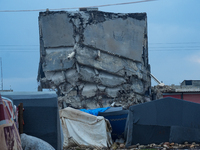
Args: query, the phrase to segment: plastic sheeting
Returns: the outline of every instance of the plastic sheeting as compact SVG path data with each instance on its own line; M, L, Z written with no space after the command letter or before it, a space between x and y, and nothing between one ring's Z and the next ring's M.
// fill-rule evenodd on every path
M1 94L0 97L0 150L22 150L20 137L19 136L18 130L16 126L14 121L15 117L15 115L13 109L13 105L12 101L8 99L3 97L1 99Z
M99 112L104 112L111 107L106 107L104 108L89 109L85 110L87 109L81 109L79 110L93 115L97 116Z
M184 141L189 139L190 136L190 141L200 142L200 137L198 133L194 134L194 129L200 130L200 115L196 115L200 113L200 104L195 103L182 100L168 97L162 99L149 102L132 106L129 108L129 112L126 125L126 147L137 143L144 144L156 143L160 144L162 142L175 142L180 143ZM185 128L190 129L186 130Z
M116 139L120 139L120 138L124 139L124 134L126 122L128 114L128 110L123 110L122 107L112 107L108 109L104 112L99 112L98 116L102 116L109 120L110 123L112 127L112 131L111 136L112 134L112 138L115 142Z
M96 148L100 149L101 148L107 148L111 146L112 144L111 133L112 129L110 124L108 120L104 119L104 117L100 116L96 116L68 107L67 108L60 110L60 117L62 124L64 139L63 148L67 148L71 146L84 146Z

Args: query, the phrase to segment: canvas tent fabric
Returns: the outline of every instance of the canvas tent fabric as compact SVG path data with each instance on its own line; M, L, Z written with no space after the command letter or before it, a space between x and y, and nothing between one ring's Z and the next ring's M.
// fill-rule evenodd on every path
M24 124L23 131L27 134L36 137L45 141L58 150L62 149L61 129L59 115L57 100L57 94L54 92L1 92L1 96L7 97L13 100L13 103L17 106L21 103L23 103L24 111L23 118L24 116Z
M15 118L15 113L13 109L14 107L13 102L9 99L0 96L0 134L0 149L3 150L11 150L9 149L16 150L22 150L20 136L19 138L19 133L14 120Z
M149 102L132 106L129 108L129 112L127 120L125 133L126 141L126 147L137 143L144 144L156 143L160 144L162 142L166 142L166 141L179 143L188 139L188 136L192 137L192 141L200 142L200 136L198 136L199 132L194 137L192 129L196 129L198 132L200 128L200 115L196 115L200 113L200 104L195 103L182 100L169 97ZM178 139L177 136L178 133L182 135ZM185 127L191 130L184 130Z
M108 119L112 127L112 131L111 135L113 140L115 141L117 139L121 139L121 138L123 139L124 138L124 134L126 122L128 114L128 110L123 110L123 108L121 107L111 107L104 112L99 112L98 116L102 116L107 119Z
M107 148L111 146L112 144L111 134L112 128L110 125L109 121L108 121L101 116L96 116L68 107L67 108L60 110L60 119L61 119L64 136L64 140L63 147L64 149L69 147L72 146L84 146L91 147L99 149L103 148Z

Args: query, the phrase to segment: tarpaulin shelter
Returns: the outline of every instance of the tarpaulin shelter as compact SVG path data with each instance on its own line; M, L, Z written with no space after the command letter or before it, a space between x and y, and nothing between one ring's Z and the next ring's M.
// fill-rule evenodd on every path
M13 103L10 99L3 97L2 98L0 94L0 149L3 150L11 150L9 149L16 150L22 150L20 136L14 120L16 119L16 116Z
M126 122L128 114L128 110L123 110L123 108L121 107L111 107L104 112L100 112L99 111L98 116L102 116L107 119L108 119L112 127L112 131L111 135L113 140L115 141L117 139L124 138L124 134Z
M59 111L63 129L64 139L63 148L67 149L68 148L72 146L84 146L88 147L97 148L98 149L111 147L112 143L111 134L112 128L108 120L101 116L95 116L85 112L68 107Z
M149 102L132 106L129 108L129 112L126 125L126 147L138 143L143 144L147 144L154 143L159 144L162 142L169 142L182 143L186 141L189 142L200 142L200 104L195 103L182 100L168 97L162 99L156 100Z
M59 150L62 148L61 137L61 128L58 109L57 96L55 92L1 92L1 96L7 97L13 100L13 102L17 107L19 103L23 103L24 111L23 118L24 116L24 125L23 130L26 134L34 136L41 139L45 141L51 145L56 149Z
M100 112L104 112L110 108L111 107L106 107L104 108L89 109L81 109L79 110L93 115L98 116L98 115Z

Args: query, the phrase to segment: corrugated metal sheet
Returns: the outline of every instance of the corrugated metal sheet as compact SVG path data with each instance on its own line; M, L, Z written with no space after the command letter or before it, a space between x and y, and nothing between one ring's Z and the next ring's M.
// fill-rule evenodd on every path
M171 97L181 99L192 102L199 103L200 103L200 93L164 93L163 95L164 99L166 97Z

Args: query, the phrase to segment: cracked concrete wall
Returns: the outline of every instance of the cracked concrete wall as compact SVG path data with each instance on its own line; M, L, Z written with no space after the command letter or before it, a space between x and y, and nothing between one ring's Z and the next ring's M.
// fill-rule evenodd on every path
M112 13L97 11L85 11L67 12L63 11L55 12L48 11L46 12L40 12L39 18L40 40L40 60L38 72L38 79L39 85L38 90L47 89L57 90L60 107L72 106L76 108L90 108L107 107L114 103L118 106L122 106L126 108L133 104L145 102L149 99L151 83L150 76L150 66L148 62L148 50L147 27L147 18L146 13L134 13L126 14Z

